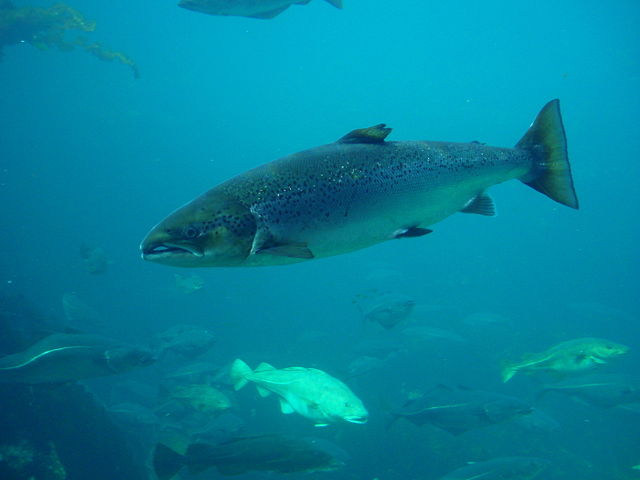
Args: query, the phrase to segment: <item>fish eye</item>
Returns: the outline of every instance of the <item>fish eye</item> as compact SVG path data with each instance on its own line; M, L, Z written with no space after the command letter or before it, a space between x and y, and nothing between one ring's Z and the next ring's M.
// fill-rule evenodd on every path
M197 229L193 226L192 225L185 228L183 233L186 238L193 238L197 237L199 233Z

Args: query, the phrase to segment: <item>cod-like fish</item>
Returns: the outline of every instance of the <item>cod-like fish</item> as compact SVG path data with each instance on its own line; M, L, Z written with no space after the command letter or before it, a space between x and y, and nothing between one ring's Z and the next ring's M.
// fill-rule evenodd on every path
M317 439L274 434L266 434L231 438L224 442L212 445L201 443L189 444L183 456L161 443L157 444L153 456L153 466L158 480L169 480L176 476L183 467L187 467L189 472L195 475L215 467L221 476L238 476L253 471L288 473L302 472L307 473L329 471L342 467L344 463L334 452L342 453L337 447Z
M53 334L39 341L24 351L5 356L0 359L0 382L33 384L48 383L60 383L123 373L133 369L146 366L155 362L155 357L149 350L138 347L125 345L108 338L90 334L63 334Z
M177 6L190 10L211 15L230 16L240 16L261 19L270 19L275 17L286 10L293 4L304 5L312 0L180 0ZM342 8L342 0L325 0L329 3L337 8Z
M250 381L256 384L259 394L264 397L274 393L279 396L282 413L289 414L295 412L314 421L316 426L325 426L333 422L341 420L353 423L365 423L368 418L368 413L361 401L343 382L318 369L301 367L289 367L281 369L277 369L266 363L260 364L254 371L242 360L236 359L232 365L230 374L236 390L240 389Z
M459 435L473 429L489 426L532 413L533 409L529 404L517 398L490 392L479 391L461 387L455 388L440 385L421 397L408 400L399 410L392 412L392 417L386 428L388 428L399 418L403 417L415 425L420 426L429 423L454 435Z
M422 141L385 141L391 130L383 124L350 132L334 143L293 154L246 172L215 187L171 214L149 232L140 247L143 259L168 265L186 267L227 266L258 266L286 264L351 252L388 240L422 236L431 232L428 227L457 212L494 215L494 204L484 191L490 186L512 179L517 179L564 205L578 209L567 153L566 139L557 99L543 108L529 129L514 148L491 147L476 142L460 143Z
M604 339L586 337L562 342L543 352L526 355L521 362L507 363L503 366L502 374L503 382L508 382L517 372L534 373L543 372L557 374L572 374L584 372L606 363L612 359L628 352L629 347Z

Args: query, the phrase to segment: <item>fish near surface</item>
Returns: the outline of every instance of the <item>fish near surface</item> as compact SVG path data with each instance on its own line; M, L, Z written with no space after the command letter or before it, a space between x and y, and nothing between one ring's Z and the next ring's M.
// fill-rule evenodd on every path
M237 391L250 381L256 384L259 394L264 397L273 392L280 397L280 404L282 413L289 414L295 412L314 421L316 426L324 426L340 420L352 423L365 423L368 418L368 413L361 401L343 382L318 369L301 367L289 367L281 369L276 369L270 365L265 363L260 364L254 371L242 360L236 359L231 368L231 378L234 383L234 387Z
M580 338L559 343L543 352L528 355L520 362L505 364L502 373L503 382L507 382L517 373L521 371L527 373L538 373L543 372L557 374L574 374L590 370L606 363L612 359L626 353L629 347L605 339L595 338Z
M567 155L565 135L557 99L543 108L530 128L514 148L491 147L476 142L462 143L419 141L385 141L391 130L381 125L353 131L333 143L290 155L241 174L210 190L170 215L151 230L140 245L142 259L168 265L187 267L282 265L351 252L392 239L423 236L431 231L428 227L457 212L494 215L494 205L484 192L490 186L512 179L518 179L556 201L573 208L578 208Z
M462 467L440 478L441 480L529 480L534 478L549 466L549 461L534 457L500 457L480 462L472 462L468 465Z
M180 0L177 6L190 10L211 15L232 16L240 16L261 19L270 19L275 17L286 10L293 4L304 5L312 0ZM342 8L342 0L325 0L329 3L337 8Z
M53 334L39 341L26 350L0 358L0 382L36 384L64 382L124 373L132 369L149 365L155 361L155 357L146 349L121 344L113 340L101 336L84 334Z
M403 407L393 413L393 417L389 426L398 418L403 417L418 426L429 423L454 435L459 435L469 430L500 423L522 415L530 414L533 410L529 404L517 398L490 392L486 392L463 388L451 388L443 385L439 385L424 396L408 400Z

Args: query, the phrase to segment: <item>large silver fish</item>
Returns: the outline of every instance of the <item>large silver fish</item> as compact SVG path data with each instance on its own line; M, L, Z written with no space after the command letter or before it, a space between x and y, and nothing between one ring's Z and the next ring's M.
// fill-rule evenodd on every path
M381 125L352 131L334 143L293 154L243 173L212 189L174 212L151 230L140 246L143 259L169 265L185 267L279 265L351 252L391 239L421 236L431 232L428 227L457 212L494 215L494 205L484 191L490 186L512 179L517 179L562 204L578 209L567 153L566 140L557 99L544 107L522 139L512 148L491 147L476 142L462 143L419 141L390 142L385 140L391 129Z
M180 0L177 6L194 11L212 15L231 16L241 16L262 19L270 19L275 17L287 9L293 4L303 5L308 3L312 0ZM337 8L342 8L342 0L325 0L329 3Z

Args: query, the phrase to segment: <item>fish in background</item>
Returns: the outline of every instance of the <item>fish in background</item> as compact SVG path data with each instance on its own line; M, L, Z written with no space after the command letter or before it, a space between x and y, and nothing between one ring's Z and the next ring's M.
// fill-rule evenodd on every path
M385 141L391 130L383 124L351 131L335 142L293 154L243 173L217 186L175 211L154 227L141 242L140 249L143 260L179 267L214 267L283 265L353 252L388 240L420 237L430 233L432 225L457 212L471 213L490 216L495 214L495 206L485 190L494 185L512 179L517 179L559 203L577 209L578 205L568 160L566 140L558 100L551 100L540 112L531 126L514 148L491 147L477 142L463 143L421 141Z
M552 392L570 396L590 405L605 408L609 408L627 404L640 403L640 378L619 374L604 374L594 374L582 376L576 379L569 379L545 386L539 394L538 398Z
M236 390L242 389L249 381L255 383L260 396L265 397L274 392L279 398L282 413L287 414L295 412L313 421L316 426L324 426L337 421L344 421L352 423L365 423L368 418L368 412L359 398L341 381L318 369L301 367L289 367L281 369L277 369L266 363L261 363L254 371L242 360L236 359L232 365L230 374Z
M226 394L212 385L206 384L191 384L187 385L178 385L164 392L163 397L166 402L176 401L192 410L210 415L219 413L231 408L231 401ZM163 409L160 406L158 410Z
M157 444L153 458L153 468L159 480L171 480L183 467L187 467L190 474L197 474L215 467L221 475L239 475L252 471L276 472L281 473L333 471L343 466L344 462L332 452L338 447L330 449L326 447L327 442L311 438L302 438L277 434L265 434L263 435L243 436L213 445L198 443L188 445L185 454L181 455L162 443Z
M312 0L180 0L177 6L190 10L211 15L232 16L240 16L261 19L270 19L275 17L286 10L292 5L305 5ZM343 8L342 0L324 0L337 8Z
M177 290L181 292L186 294L190 294L201 290L204 286L204 280L200 276L196 275L191 275L187 276L178 274L174 274L174 283Z
M513 422L527 429L538 432L555 432L561 428L561 424L550 415L538 408L533 408L532 412L528 414L516 417Z
M504 366L502 372L503 383L509 381L516 373L521 372L530 374L542 372L556 374L572 374L581 373L598 367L627 352L630 348L606 339L594 338L579 338L559 343L543 352L526 355L522 361L513 363L507 362Z
M86 270L91 274L98 275L107 272L108 266L111 262L105 250L100 247L94 247L83 243L80 248L80 256L82 257Z
M82 334L53 334L39 341L24 351L0 358L0 382L36 384L45 383L58 383L123 373L152 364L156 359L148 349L126 345L112 339L96 335Z
M375 289L370 291L356 295L354 301L361 313L365 321L373 322L378 324L387 330L392 328L409 317L415 306L416 302L411 298L405 295L388 292L383 292Z
M417 398L410 399L399 409L392 412L392 418L387 427L388 428L399 418L405 418L412 423L418 426L422 426L428 423L448 432L454 435L459 435L470 430L504 422L522 415L528 415L534 410L529 404L517 398L490 392L479 391L461 387L454 388L443 385L439 385L429 392Z
M204 354L214 346L217 338L209 330L196 326L184 324L180 324L171 327L153 336L151 342L152 347L157 351L159 356L171 353L187 359L194 359Z
M453 331L424 325L417 325L413 326L409 326L402 329L401 333L413 340L427 341L438 340L461 344L466 343L467 339Z
M544 459L532 457L502 457L479 462L471 462L467 465L457 469L442 477L438 480L530 480L534 478L543 471L549 467L550 462Z

